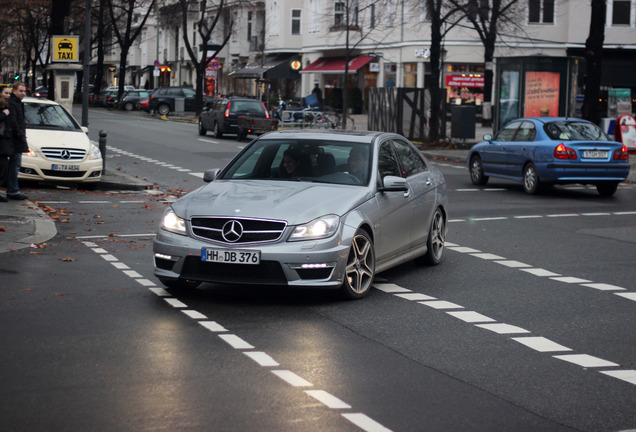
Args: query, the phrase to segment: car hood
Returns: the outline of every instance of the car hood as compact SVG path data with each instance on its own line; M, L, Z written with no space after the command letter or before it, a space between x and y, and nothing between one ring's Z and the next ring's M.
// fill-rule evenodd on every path
M189 219L193 216L213 216L252 217L268 219L285 220L291 225L301 224L327 214L334 214L342 216L372 197L370 188L359 186L349 186L302 182L276 181L221 181L217 180L187 195L172 205L179 216Z
M28 144L31 149L39 149L43 147L50 147L73 148L83 149L88 151L90 148L90 140L86 134L82 131L65 131L46 129L36 129L26 128L26 135Z

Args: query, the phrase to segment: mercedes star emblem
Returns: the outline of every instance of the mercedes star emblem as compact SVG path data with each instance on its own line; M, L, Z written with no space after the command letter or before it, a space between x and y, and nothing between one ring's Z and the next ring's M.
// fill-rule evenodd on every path
M240 222L234 220L230 220L223 225L222 231L222 235L224 239L228 242L234 242L238 241L241 237L243 233L243 227Z

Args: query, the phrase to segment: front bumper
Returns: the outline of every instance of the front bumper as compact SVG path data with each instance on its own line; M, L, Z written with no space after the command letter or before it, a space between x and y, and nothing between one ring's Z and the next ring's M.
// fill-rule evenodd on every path
M160 229L153 243L155 274L159 279L168 280L182 279L218 283L267 285L286 285L300 287L338 288L342 285L351 241L355 230L342 225L338 233L327 239L293 242L280 241L272 243L227 246L229 245L208 242L195 238L176 234ZM260 265L243 264L213 263L201 261L201 250L204 246L226 249L257 250L261 252Z
M37 158L29 158L23 156L21 167L19 173L19 178L26 180L41 180L59 182L99 182L102 174L102 159L98 159L80 162L70 162L61 164L78 165L78 169L73 171L60 171L52 169L53 166L61 163Z

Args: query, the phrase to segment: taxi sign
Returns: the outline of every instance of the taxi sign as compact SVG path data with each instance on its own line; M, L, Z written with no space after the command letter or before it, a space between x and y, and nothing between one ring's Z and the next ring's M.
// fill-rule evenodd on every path
M51 36L51 52L53 53L52 62L79 62L78 50L79 44L79 36L74 36L70 35L62 36Z

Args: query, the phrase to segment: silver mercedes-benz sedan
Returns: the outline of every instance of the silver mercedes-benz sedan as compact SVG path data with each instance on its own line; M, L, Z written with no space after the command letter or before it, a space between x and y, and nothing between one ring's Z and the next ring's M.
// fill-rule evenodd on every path
M443 256L447 218L447 198L446 183L442 173L430 164L413 144L400 135L376 132L348 132L280 131L262 135L239 153L224 169L207 170L204 180L209 183L193 191L171 205L165 212L153 246L156 277L169 288L192 287L204 282L334 288L340 289L349 298L361 298L369 293L375 274L415 258L432 265L438 264Z

